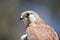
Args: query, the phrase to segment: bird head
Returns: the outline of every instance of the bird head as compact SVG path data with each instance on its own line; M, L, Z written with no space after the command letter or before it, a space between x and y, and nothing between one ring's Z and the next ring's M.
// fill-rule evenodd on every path
M31 23L34 23L35 24L37 20L41 19L40 18L38 14L36 12L32 11L28 10L30 11L25 11L21 13L20 21L21 20L23 20L25 25L27 26L28 25Z

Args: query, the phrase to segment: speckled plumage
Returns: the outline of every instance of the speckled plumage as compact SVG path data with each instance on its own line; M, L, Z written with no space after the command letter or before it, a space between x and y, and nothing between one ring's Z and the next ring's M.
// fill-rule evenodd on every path
M46 24L41 20L37 21L37 22L36 26L31 25L31 27L29 26L26 31L29 36L32 36L33 34L33 39L36 40L59 40L57 34L54 30L53 28ZM29 33L30 33L30 34L29 35Z

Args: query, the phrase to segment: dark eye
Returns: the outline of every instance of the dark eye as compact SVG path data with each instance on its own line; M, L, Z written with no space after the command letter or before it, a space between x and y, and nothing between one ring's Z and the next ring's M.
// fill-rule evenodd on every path
M29 16L29 14L26 15Z

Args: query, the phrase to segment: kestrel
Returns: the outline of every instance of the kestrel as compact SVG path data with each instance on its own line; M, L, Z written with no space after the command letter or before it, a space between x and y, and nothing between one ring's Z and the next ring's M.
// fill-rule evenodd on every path
M21 37L21 40L59 40L58 36L55 30L44 22L44 20L40 18L38 14L36 12L29 10L27 11L25 11L21 13L21 15L20 20L24 20L23 21L26 27L26 34Z

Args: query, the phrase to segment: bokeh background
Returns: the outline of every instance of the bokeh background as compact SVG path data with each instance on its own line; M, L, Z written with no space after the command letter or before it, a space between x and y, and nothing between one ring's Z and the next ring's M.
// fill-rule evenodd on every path
M58 35L60 39L60 0L0 0L0 40L19 40L20 39L20 35L21 37L24 33L25 35L25 28L23 22L19 20L21 12L28 10L32 10L37 12L42 19L46 21L45 22L49 25L53 27L58 34Z

